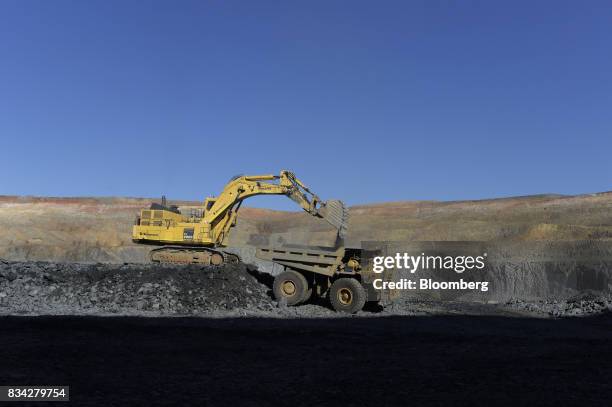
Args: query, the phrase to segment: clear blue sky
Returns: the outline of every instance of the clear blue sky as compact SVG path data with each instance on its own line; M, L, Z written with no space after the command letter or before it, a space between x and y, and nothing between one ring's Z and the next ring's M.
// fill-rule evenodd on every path
M0 134L3 155L0 164L0 194L71 196L158 196L164 193L172 198L199 199L218 192L229 177L238 173L270 173L285 168L293 170L323 198L341 198L352 204L383 201L425 199L454 200L546 193L574 194L612 190L612 3L605 1L459 1L211 1L1 1L0 6ZM265 206L285 206L266 199Z

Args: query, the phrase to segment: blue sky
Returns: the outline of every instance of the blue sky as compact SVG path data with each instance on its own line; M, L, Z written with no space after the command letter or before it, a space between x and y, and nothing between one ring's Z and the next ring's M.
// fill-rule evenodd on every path
M612 190L612 3L592 1L462 1L310 1L306 2L266 1L4 1L0 2L0 134L3 156L0 162L0 194L59 196L158 196L164 193L172 198L199 199L218 192L231 175L269 173L290 168L323 198L342 198L351 204L399 200L459 200L545 193L574 194ZM254 205L292 208L291 204L268 198L253 201Z

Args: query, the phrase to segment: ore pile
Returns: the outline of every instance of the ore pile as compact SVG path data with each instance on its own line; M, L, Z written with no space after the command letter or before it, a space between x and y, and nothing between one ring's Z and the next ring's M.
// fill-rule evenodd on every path
M211 317L244 316L294 318L340 318L353 316L332 311L327 300L313 299L310 303L296 307L289 307L272 299L270 289L272 276L250 270L243 263L221 267L177 266L146 264L96 264L29 262L8 262L0 260L0 315L115 315L174 316L189 315ZM553 317L582 316L612 311L612 294L584 292L566 300L555 299L535 301L517 299L495 305L476 302L400 299L384 307L371 304L356 315L364 317L399 315L409 316L420 315L544 315Z
M191 315L203 313L213 315L218 312L224 313L241 310L256 311L266 311L274 308L275 304L268 294L268 288L247 272L245 265L241 264L218 267L149 265L145 264L126 264L122 265L30 262L0 262L0 314L112 314L135 315Z
M587 291L574 296L566 300L543 300L535 302L531 301L525 301L517 299L509 301L506 305L515 309L535 313L544 313L554 317L583 316L608 312L612 312L612 294L604 295Z

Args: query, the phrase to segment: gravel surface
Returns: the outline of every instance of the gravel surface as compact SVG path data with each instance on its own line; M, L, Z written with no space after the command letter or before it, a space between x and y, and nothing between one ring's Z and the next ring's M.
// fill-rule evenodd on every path
M268 289L247 272L245 266L241 264L223 267L169 266L138 264L113 265L107 264L82 264L74 263L64 264L37 262L2 262L0 266L0 312L4 314L94 314L177 315L224 312L240 310L269 310L275 307L267 293Z
M612 295L601 295L591 292L583 292L564 301L554 300L543 300L535 302L528 302L518 299L510 301L505 305L513 309L536 313L542 313L547 314L553 317L582 316L597 314L608 312L612 312Z
M221 267L180 266L145 264L96 264L0 261L0 315L123 315L146 316L183 316L188 315L214 317L248 316L290 318L314 317L341 318L348 315L334 312L326 301L322 300L296 307L288 307L276 302L271 294L272 277L241 264L229 265ZM489 304L454 301L427 301L403 298L384 308L376 305L369 305L356 316L435 315L448 314L553 317L579 316L603 313L612 311L612 295L602 296L589 291L565 301L551 300L528 302L517 299L504 304Z

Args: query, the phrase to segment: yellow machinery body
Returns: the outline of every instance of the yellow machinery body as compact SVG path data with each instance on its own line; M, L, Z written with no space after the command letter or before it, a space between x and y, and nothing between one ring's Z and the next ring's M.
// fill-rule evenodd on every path
M211 225L202 222L200 218L195 217L191 218L181 213L177 213L169 209L160 208L156 209L152 208L141 211L138 222L133 228L133 240L141 243L190 245L203 246L215 246L215 242L211 230Z

